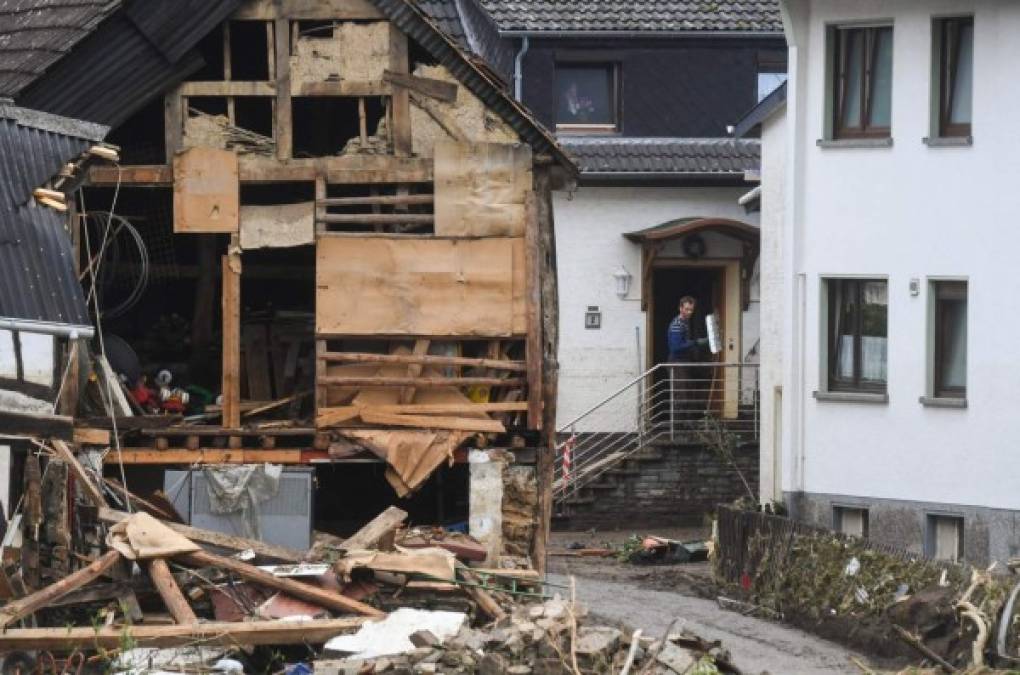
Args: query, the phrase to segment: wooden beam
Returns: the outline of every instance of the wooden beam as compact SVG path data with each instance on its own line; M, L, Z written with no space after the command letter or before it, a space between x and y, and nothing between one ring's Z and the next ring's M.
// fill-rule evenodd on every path
M182 143L184 120L184 104L179 86L164 94L164 126L165 160L168 165L172 163L175 153L181 149ZM109 167L116 172L119 167Z
M161 165L111 166L104 166L94 165L89 168L88 181L89 185L99 187L116 185L119 179L121 186L138 186L161 187L173 185L173 174L172 165Z
M223 343L221 376L223 404L223 426L236 427L240 426L240 292L240 269L241 261L239 253L229 253L222 257L222 334Z
M0 608L0 628L4 628L46 606L52 602L96 579L109 570L120 561L121 557L117 551L111 550L90 564L44 588L32 594L11 602Z
M180 87L181 93L186 96L210 96L221 97L244 96L260 96L267 97L277 95L277 86L275 82L261 81L192 81L183 83Z
M525 384L524 378L510 378L506 379L489 377L421 377L417 378L377 376L371 377L336 376L327 376L321 379L323 384L349 386L378 386L449 387L472 386L521 386Z
M110 431L106 429L100 429L88 427L75 427L73 431L73 442L78 444L93 445L110 445Z
M291 44L290 21L286 18L274 18L276 59L276 113L274 123L274 137L277 149L277 158L282 160L290 158L293 153L292 130L291 79L290 66Z
M456 84L437 79L427 78L386 70L383 75L384 81L401 86L416 92L447 103L455 103L457 96L458 88Z
M349 551L373 549L383 538L396 529L406 520L408 513L398 507L390 506L370 521L350 537L344 540L342 548Z
M407 195L381 195L352 197L330 198L318 200L319 205L324 206L385 205L430 205L434 203L434 194L409 194Z
M414 105L428 114L452 139L462 143L468 143L471 139L456 120L434 100L423 96L415 92L409 92L410 100Z
M181 592L165 560L157 557L148 563L148 571L150 579L157 590L170 614L178 624L195 624L198 620L191 607Z
M69 441L73 439L73 417L38 413L19 413L0 410L0 429L4 435L27 436L46 436Z
M327 214L318 215L317 221L326 224L406 224L429 225L434 224L435 218L433 214L417 214L401 213L379 214Z
M387 96L391 95L392 89L388 84L377 82L322 81L318 82L310 82L294 83L292 90L292 96L321 96L338 97L357 96L366 97Z
M361 617L346 617L337 619L301 621L231 622L215 622L187 625L139 625L95 628L90 626L70 628L66 627L11 629L0 635L0 654L18 650L71 650L76 648L95 649L118 649L126 640L140 647L165 648L198 644L231 647L242 645L321 644L338 635L359 628L366 620Z
M307 450L295 449L254 449L200 448L192 449L180 447L168 447L165 451L151 448L123 448L120 455L124 464L161 465L271 463L294 465L308 463Z
M278 577L271 573L232 558L227 558L203 551L198 551L174 556L180 560L189 564L201 567L214 567L231 572L253 583L280 591L297 598L311 602L324 608L337 611L358 613L375 618L385 617L386 613L366 604L325 589L303 583L284 577Z
M493 359L420 354L382 354L358 352L327 352L322 358L328 362L381 363L406 364L417 364L443 366L481 367L497 370L504 370L526 372L526 363L519 361Z
M252 550L258 555L286 562L300 562L304 553L264 542L193 527L177 523L160 521L167 527L195 542L235 551ZM100 508L98 515L100 521L108 523L117 523L129 517L125 512L108 508Z
M381 20L386 18L370 0L289 0L285 4L272 0L250 0L241 5L232 18L239 20L270 20L281 18L308 20Z
M409 90L405 87L394 85L391 97L391 128L394 154L398 156L410 156L412 152L412 137ZM408 46L407 36L398 28L390 23L390 55L389 70L399 75L410 75L409 69Z
M535 429L542 429L542 374L543 370L542 327L542 302L539 261L539 232L538 213L534 193L529 191L525 197L525 301L527 330L525 352L527 371L528 393L528 428Z
M94 481L92 475L86 472L71 450L62 440L52 439L51 443L59 458L64 461L75 475L84 493L96 507L104 507L108 506L100 488Z
M418 339L415 342L411 356L420 357L427 355L430 343L429 339ZM399 404L409 404L413 401L415 394L415 387L409 387L401 390L399 394ZM407 365L407 376L411 378L417 378L421 376L423 365L421 362L413 361Z
M442 417L423 415L408 415L376 412L367 408L361 411L360 417L366 424L374 424L429 429L455 430L492 433L503 433L507 430L502 423L496 420L452 417Z

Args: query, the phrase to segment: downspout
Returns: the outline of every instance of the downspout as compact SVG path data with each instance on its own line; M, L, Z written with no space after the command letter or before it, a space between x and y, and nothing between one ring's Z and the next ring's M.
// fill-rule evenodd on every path
M514 64L514 96L517 101L522 101L523 76L522 65L523 59L529 49L530 43L529 36L525 35L522 38L520 51L516 54Z

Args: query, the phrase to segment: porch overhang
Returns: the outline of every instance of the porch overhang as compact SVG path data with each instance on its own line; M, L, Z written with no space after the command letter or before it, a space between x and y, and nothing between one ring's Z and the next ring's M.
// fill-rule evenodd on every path
M622 234L625 238L642 246L642 309L647 309L647 301L654 264L660 252L668 242L682 239L691 235L714 231L742 242L741 269L741 302L743 309L747 309L750 299L750 283L754 265L760 252L760 228L754 225L726 218L693 217L673 220L652 227Z

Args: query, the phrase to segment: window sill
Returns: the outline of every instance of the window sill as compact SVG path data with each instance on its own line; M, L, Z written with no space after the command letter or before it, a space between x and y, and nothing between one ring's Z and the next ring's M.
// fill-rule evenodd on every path
M968 147L973 145L973 136L969 136L946 137L923 137L922 142L929 147L935 148L950 147Z
M921 396L918 401L925 407L941 408L964 409L968 407L966 398L935 397Z
M849 392L821 391L814 391L813 396L816 400L830 402L843 402L858 403L881 404L888 404L889 398L887 393Z
M817 139L815 144L819 147L825 149L850 148L885 148L894 146L892 137L885 137L883 138L858 138L836 139Z

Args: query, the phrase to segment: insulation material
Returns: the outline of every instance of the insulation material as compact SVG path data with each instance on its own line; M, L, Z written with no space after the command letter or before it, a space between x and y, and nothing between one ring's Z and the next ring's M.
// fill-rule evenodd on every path
M536 472L534 466L508 466L503 475L502 520L502 533L503 551L504 555L529 556L536 527L538 514L538 486Z
M211 148L195 147L176 154L173 161L174 173L174 194L173 209L175 233L234 233L238 231L239 213L239 174L237 157L235 152Z
M290 247L314 243L314 201L305 203L263 206L241 206L240 211L240 244L242 249L254 249L276 247Z
M461 240L365 238L344 237L340 238L321 238L317 243L316 286L316 333L323 335L391 335L502 336L520 335L526 332L525 314L524 265L515 270L515 263L524 260L523 238L500 238Z
M369 82L382 82L383 73L389 62L389 50L390 38L388 21L363 23L345 22L335 25L331 38L322 37L322 32L316 37L301 37L295 43L290 66L293 95L301 95L301 84L328 81Z
M427 111L423 105L411 104L411 125L413 136L413 154L422 157L434 157L434 147L439 142L451 140L469 140L473 142L486 142L508 144L520 143L520 139L509 125L464 87L459 87L457 99L453 104L428 98ZM421 65L414 70L414 75L459 84L458 80L442 66ZM448 126L453 126L459 131L460 139L453 135L440 124L429 110L434 110L446 120Z
M185 121L182 142L184 148L200 147L227 150L234 150L239 154L252 154L266 156L276 156L276 144L272 138L247 129L230 124L227 116L198 113L189 115Z
M527 197L532 189L532 154L530 146L524 144L470 143L440 142L435 145L435 233L441 236L524 236Z
M178 554L199 551L200 547L145 512L138 512L111 527L107 536L107 544L128 559L133 560L171 557Z

